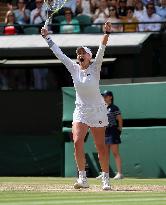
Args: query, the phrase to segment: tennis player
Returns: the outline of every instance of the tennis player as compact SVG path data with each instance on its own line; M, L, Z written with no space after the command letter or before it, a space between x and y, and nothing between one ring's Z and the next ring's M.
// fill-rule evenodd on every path
M105 134L105 128L108 124L107 109L103 98L100 93L99 86L100 75L101 67L106 46L109 36L111 29L111 25L108 21L105 24L105 33L102 38L99 48L93 63L91 61L92 57L92 53L90 49L83 46L79 47L76 51L78 63L74 62L64 54L58 46L54 43L49 35L46 28L41 28L41 34L44 38L48 44L50 48L56 56L66 67L71 74L76 92L76 99L75 104L76 106L73 115L73 119L72 128L74 143L75 154L75 158L77 166L79 172L79 176L74 186L75 189L83 188L87 188L89 187L86 175L85 166L84 141L86 135L89 127L94 138L94 141L98 152L99 160L101 166L102 172L102 186L103 190L110 190L109 175L109 161L107 153L106 155Z

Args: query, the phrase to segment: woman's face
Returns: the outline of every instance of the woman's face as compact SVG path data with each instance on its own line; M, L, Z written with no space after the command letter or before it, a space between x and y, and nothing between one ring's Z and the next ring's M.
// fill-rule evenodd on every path
M86 52L83 48L80 48L77 52L77 60L79 61L79 65L80 64L86 63L84 64L90 63L91 57L91 56L87 53Z
M139 0L136 4L136 8L139 10L143 10L143 3L140 1Z
M133 11L129 9L128 11L127 9L127 16L128 18L132 18L133 16Z
M114 7L110 7L109 12L110 10L110 16L116 16L116 11Z
M8 12L7 20L8 18L8 23L14 23L15 19L14 15L11 11L9 14Z
M18 8L20 8L20 9L24 7L25 7L25 5L24 0L19 0L18 3Z
M65 17L67 21L71 21L72 17L72 12L70 10L66 10L68 11L65 11Z

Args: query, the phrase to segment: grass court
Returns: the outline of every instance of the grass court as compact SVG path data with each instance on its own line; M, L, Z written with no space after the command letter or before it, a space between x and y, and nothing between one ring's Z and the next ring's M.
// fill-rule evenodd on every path
M73 187L73 183L75 182L75 178L68 178L46 177L0 177L0 204L3 205L56 205L70 205L74 204L83 205L94 205L99 204L103 205L107 204L116 205L162 205L166 205L166 179L142 179L126 178L122 180L114 181L116 180L111 180L112 190L108 191L102 191L100 184L101 184L100 180L93 179L89 179L90 188L86 189L75 190Z

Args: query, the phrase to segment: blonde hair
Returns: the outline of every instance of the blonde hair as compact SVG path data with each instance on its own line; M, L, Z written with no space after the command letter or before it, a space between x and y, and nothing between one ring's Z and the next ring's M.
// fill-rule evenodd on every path
M13 11L9 10L10 11L7 11L5 18L5 23L8 24L9 22L9 17L10 15L14 16L14 15Z

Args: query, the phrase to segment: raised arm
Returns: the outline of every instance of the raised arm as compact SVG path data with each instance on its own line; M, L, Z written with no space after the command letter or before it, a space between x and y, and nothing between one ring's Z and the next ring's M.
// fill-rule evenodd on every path
M53 42L51 38L48 34L48 30L46 28L42 28L41 30L41 34L44 39L45 39L48 44L50 48L56 56L66 67L70 73L73 73L74 69L74 67L76 64L77 63L73 61L63 53L61 49Z
M94 63L95 61L96 65L96 68L100 71L101 69L101 65L102 63L105 50L105 48L107 44L110 32L111 32L111 24L110 22L106 22L104 26L104 30L105 32L101 40L101 43L98 50L96 55Z

